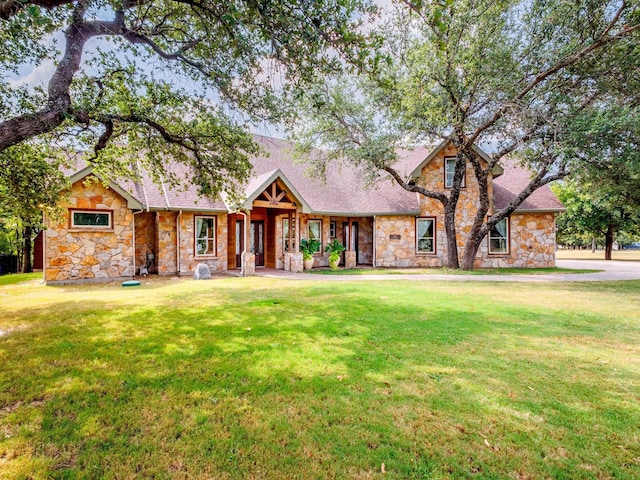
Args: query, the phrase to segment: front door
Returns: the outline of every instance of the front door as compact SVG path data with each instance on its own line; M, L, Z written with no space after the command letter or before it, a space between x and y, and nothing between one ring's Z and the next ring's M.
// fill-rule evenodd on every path
M244 221L240 220L236 220L235 231L235 251L236 255L235 262L236 268L242 268L242 253L244 250Z
M358 245L358 237L359 232L358 223L352 222L352 231L353 232L349 232L349 223L344 221L343 226L343 244L347 250L351 250L353 245L353 249L356 253L356 265L357 263L359 246ZM342 255L342 265L345 265L344 252ZM349 241L350 237L350 233L352 242Z
M264 221L251 221L250 239L251 243L250 248L250 252L255 254L255 265L256 267L265 265L264 246Z

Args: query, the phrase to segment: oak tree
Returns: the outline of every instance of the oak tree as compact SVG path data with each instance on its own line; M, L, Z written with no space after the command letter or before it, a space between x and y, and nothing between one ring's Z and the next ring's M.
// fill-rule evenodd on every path
M584 0L403 0L376 30L385 39L380 49L384 60L375 71L345 80L328 77L300 100L300 117L291 124L294 138L302 143L302 151L319 146L324 153L316 158L317 163L339 159L364 167L372 177L389 174L405 189L438 200L444 208L448 267L471 269L483 239L497 223L511 214L537 189L569 174L580 160L572 126L593 106L608 107L614 86L619 100L638 96L628 78L638 78L640 51L640 8L637 1L615 0L602 1ZM452 188L446 191L429 190L421 181L405 178L397 168L397 148L436 139L450 140L458 151ZM532 172L528 185L505 207L492 212L489 185L493 170L503 157L515 157ZM466 164L480 187L473 221L459 261L455 217ZM490 159L483 159L478 153L477 147L489 146Z

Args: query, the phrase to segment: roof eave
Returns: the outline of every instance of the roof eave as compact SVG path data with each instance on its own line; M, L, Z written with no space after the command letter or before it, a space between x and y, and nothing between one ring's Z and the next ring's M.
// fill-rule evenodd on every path
M130 209L136 209L140 210L145 208L142 202L132 196L132 194L121 188L119 185L112 181L103 179L100 175L93 173L93 166L88 166L69 177L71 184L73 184L85 178L90 174L92 174L106 184L120 195L127 200L127 207Z

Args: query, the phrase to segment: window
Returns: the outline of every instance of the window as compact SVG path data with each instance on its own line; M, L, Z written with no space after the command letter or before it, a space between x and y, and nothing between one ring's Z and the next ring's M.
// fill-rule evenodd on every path
M216 217L195 216L195 233L196 255L216 255Z
M435 218L416 218L416 245L417 253L427 253L431 254L435 253Z
M330 238L336 238L336 226L337 222L335 221L330 221L330 223L329 234Z
M509 254L509 223L507 217L496 224L491 230L489 236L489 254Z
M282 225L283 239L284 252L295 252L295 218L292 218L292 225L291 236L292 244L290 249L289 240L289 219L284 217Z
M322 251L322 220L308 220L308 240L315 239L320 242L320 246L318 248L315 253L318 253Z
M71 213L71 227L74 228L80 227L85 228L101 228L105 229L112 228L112 211L72 210Z
M445 188L450 188L453 186L453 182L455 171L456 161L456 157L445 157ZM465 187L465 178L466 176L464 168L463 170L463 176L462 178L461 187Z

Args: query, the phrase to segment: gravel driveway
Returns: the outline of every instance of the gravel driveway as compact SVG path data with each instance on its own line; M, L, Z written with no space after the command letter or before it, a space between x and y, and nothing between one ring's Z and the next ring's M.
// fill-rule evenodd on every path
M431 280L464 281L530 282L553 282L588 281L640 280L640 262L634 261L575 260L558 260L556 265L560 268L575 269L595 269L603 271L596 273L572 274L541 274L529 275L525 274L499 275L470 275L458 274L454 275L440 274L395 274L339 275L324 275L300 273L292 273L273 269L257 270L256 275L277 278L328 281L361 281L384 280L420 280L427 281Z

